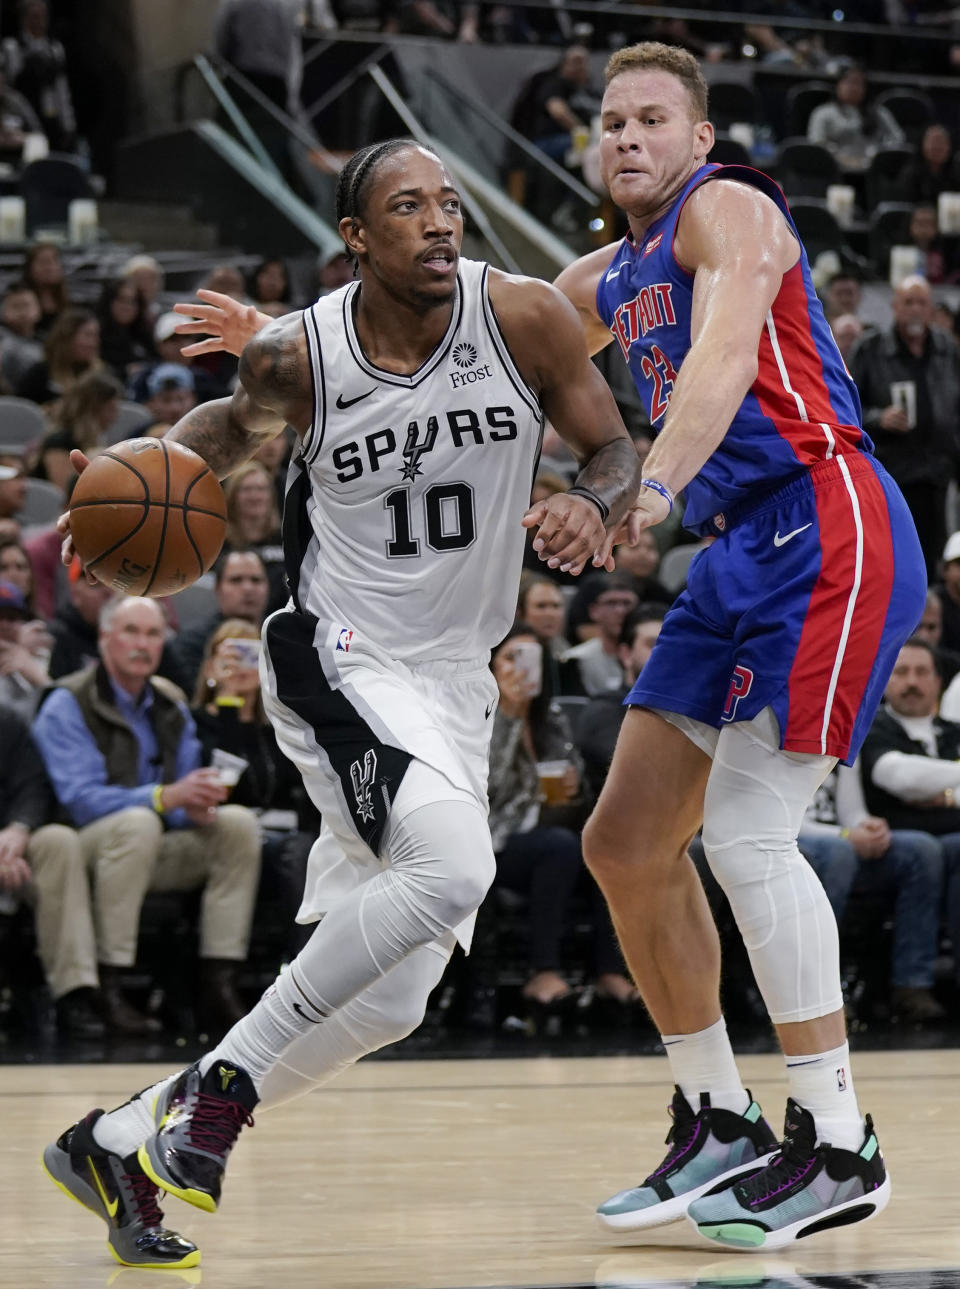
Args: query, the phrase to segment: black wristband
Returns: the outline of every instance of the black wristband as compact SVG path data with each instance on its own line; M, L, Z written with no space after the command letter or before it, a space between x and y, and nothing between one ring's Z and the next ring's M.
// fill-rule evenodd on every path
M583 497L597 506L602 521L605 525L609 515L609 507L605 504L601 498L589 489L581 485L574 485L568 491L567 495L574 495Z

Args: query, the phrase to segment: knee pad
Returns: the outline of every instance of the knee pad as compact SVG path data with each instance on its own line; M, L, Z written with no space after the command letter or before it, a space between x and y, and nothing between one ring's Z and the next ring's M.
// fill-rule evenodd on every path
M488 825L483 815L475 805L456 800L441 800L416 808L391 824L383 847L392 871L414 900L429 903L433 917L446 929L456 926L478 908L492 883L496 867Z
M807 805L833 765L832 758L784 753L778 749L775 728L752 722L723 729L706 792L702 841L710 868L728 899L751 960L756 979L772 1019L779 1024L826 1015L842 1006L836 921L822 886L795 841Z

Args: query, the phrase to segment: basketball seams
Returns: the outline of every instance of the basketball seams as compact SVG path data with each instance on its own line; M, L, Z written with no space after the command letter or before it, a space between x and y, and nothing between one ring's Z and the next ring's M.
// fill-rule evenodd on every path
M191 512L211 514L211 512L192 507L189 503L192 490L209 471L209 467L204 463L203 467L187 485L183 492L183 514L182 521L184 533L192 548L197 561L201 577L205 571L202 555L190 529L188 516Z
M164 483L163 518L157 547L153 560L153 568L150 577L142 594L148 596L160 570L169 519L171 480L171 473L169 452L164 441L161 437L158 442L163 454L164 468Z

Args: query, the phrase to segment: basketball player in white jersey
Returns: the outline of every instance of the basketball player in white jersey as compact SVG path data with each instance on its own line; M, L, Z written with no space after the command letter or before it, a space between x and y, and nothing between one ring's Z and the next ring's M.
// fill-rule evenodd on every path
M459 258L463 216L453 180L438 157L409 140L393 140L359 151L339 176L339 231L359 266L359 280L260 331L242 353L239 386L233 398L194 408L167 435L197 451L222 479L289 423L300 436L285 494L284 545L292 602L264 624L263 697L282 749L297 765L325 823L311 861L302 919L324 915L303 951L211 1053L108 1114L94 1110L45 1150L44 1163L56 1182L108 1222L112 1249L124 1262L184 1267L199 1257L194 1245L161 1228L155 1186L212 1212L218 1204L226 1157L255 1108L265 1109L312 1090L359 1058L415 1029L457 939L468 948L475 915L495 872L486 819L486 760L497 688L487 664L490 650L512 623L526 527L535 527L541 559L574 572L606 562L611 541L640 485L637 458L607 386L586 355L576 311L554 287ZM574 450L583 466L572 491L527 510L545 414Z

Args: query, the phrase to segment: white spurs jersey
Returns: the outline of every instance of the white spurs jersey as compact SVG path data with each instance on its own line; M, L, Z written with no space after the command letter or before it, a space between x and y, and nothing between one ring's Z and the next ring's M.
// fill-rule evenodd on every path
M404 661L473 659L483 655L504 636L513 621L525 533L520 521L528 505L544 424L538 399L513 363L487 294L487 264L460 259L457 292L447 333L414 375L396 375L372 365L361 350L352 314L357 282L320 299L303 314L314 385L314 418L288 476L284 520L285 557L294 602L302 611L364 633L391 657Z

